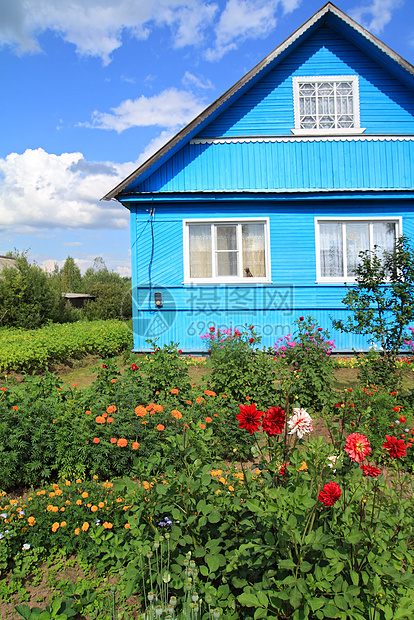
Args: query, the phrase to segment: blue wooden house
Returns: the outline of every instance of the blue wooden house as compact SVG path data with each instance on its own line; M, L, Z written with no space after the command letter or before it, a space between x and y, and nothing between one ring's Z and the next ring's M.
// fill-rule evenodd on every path
M392 250L396 237L403 234L414 240L414 67L329 2L103 199L116 199L130 210L131 218L134 348L138 351L149 350L148 338L161 345L175 341L184 352L204 352L204 342L200 337L210 326L232 328L253 324L267 347L273 345L278 337L293 332L293 323L300 315L313 317L319 325L330 330L338 351L369 348L369 339L334 332L330 317L345 318L349 314L342 304L360 251L379 246Z

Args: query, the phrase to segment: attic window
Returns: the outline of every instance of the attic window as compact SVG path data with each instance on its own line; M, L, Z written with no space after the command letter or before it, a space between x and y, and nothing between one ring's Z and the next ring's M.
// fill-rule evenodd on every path
M365 130L360 128L358 76L314 76L312 77L293 77L295 129L291 129L293 134L338 134L361 133Z

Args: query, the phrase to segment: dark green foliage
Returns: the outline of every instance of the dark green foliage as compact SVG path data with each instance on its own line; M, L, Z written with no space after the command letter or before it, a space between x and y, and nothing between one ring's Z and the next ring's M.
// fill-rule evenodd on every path
M81 292L82 286L82 278L80 268L76 264L72 257L68 256L65 262L62 270L59 275L61 279L61 286L62 292L66 293L68 292L77 293Z
M47 274L36 264L30 264L24 253L16 256L15 266L4 268L0 276L0 324L4 326L19 327L26 329L32 329L40 327L50 321L59 321L63 307L63 303L58 293L49 287Z
M353 313L346 321L332 320L333 326L343 332L361 334L369 337L380 350L385 363L379 366L379 377L374 370L370 379L377 384L381 384L387 376L392 376L394 369L394 360L407 336L406 328L414 318L414 254L407 237L400 237L396 242L394 251L380 253L380 248L376 247L374 251L360 252L360 261L355 270L356 285L350 286L347 294L343 300L344 305Z
M257 404L259 408L266 408L275 405L275 401L279 397L275 386L274 361L262 351L257 349L261 339L256 333L253 326L246 326L241 333L237 328L234 332L230 329L226 330L211 331L203 336L207 347L211 353L210 363L212 370L208 380L209 388L220 394L225 394L239 403L246 403L246 398Z
M330 338L329 332L320 328L312 317L300 317L295 321L296 327L293 335L279 338L273 349L268 352L274 355L278 366L278 374L282 372L282 368L290 367L290 381L289 394L292 402L297 401L301 406L320 411L331 402L332 396L334 377L333 371L334 365L332 360L331 353L334 348L334 342Z

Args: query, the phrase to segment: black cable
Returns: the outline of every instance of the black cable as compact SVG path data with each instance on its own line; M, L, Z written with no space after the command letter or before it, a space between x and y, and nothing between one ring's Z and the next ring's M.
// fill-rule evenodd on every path
M148 267L148 286L149 290L148 305L148 310L151 310L151 293L152 289L151 274L152 265L154 253L154 236L153 223L154 207L151 207L150 216L151 241L151 252L150 259Z

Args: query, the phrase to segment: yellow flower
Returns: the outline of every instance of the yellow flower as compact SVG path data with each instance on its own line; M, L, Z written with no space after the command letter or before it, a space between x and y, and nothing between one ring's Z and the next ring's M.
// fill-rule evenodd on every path
M232 492L234 491L234 487L231 485L229 485L228 488L228 490Z
M81 496L83 497L81 498L85 498L84 499L88 497L88 493L87 492L83 492Z
M226 479L224 477L220 477L219 480L222 484L226 485L227 483Z
M89 527L90 527L88 522L84 522L81 529L85 532L88 531Z
M32 516L31 515L28 519L28 523L31 527L35 525L36 521L34 517Z
M297 470L297 471L308 470L308 469L307 465L305 461L303 461L301 465Z
M63 521L60 523L60 527L64 527L68 524L64 521Z
M52 531L52 532L56 532L57 530L60 526L61 525L57 522L55 522L54 524L53 522L52 529L51 527Z
M95 512L99 509L98 508L96 505L92 505L91 507L91 511L94 512Z
M104 502L99 502L98 505L99 508L103 508L104 506Z
M82 506L82 500L78 499L76 502L76 504L80 506L81 504Z

